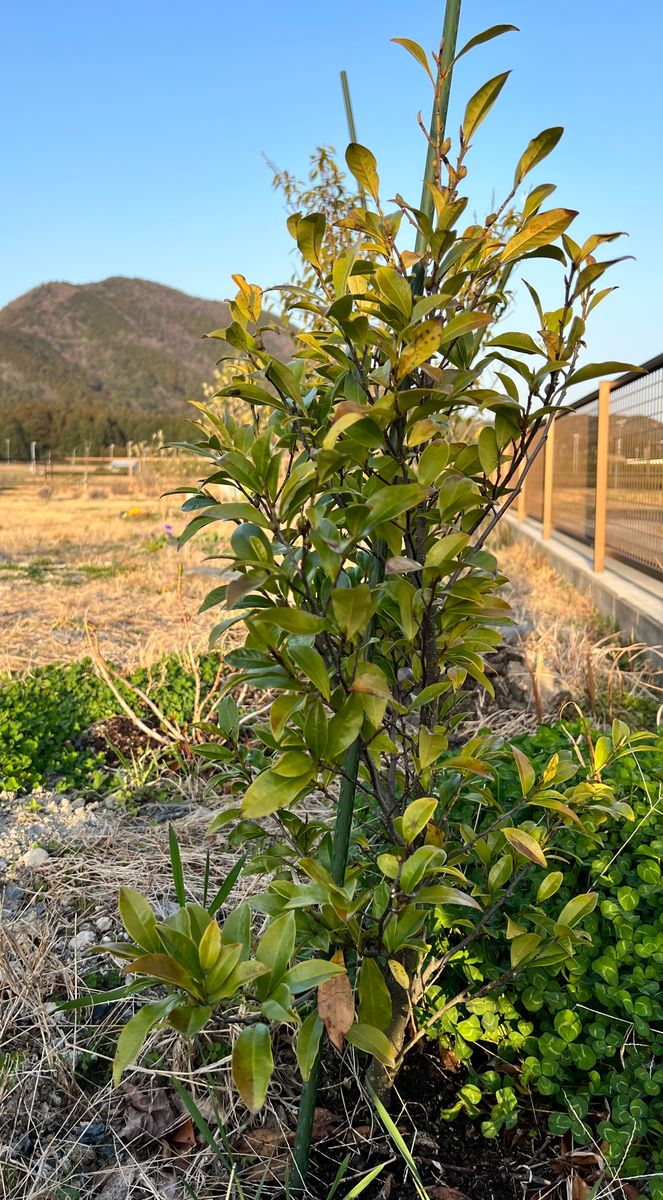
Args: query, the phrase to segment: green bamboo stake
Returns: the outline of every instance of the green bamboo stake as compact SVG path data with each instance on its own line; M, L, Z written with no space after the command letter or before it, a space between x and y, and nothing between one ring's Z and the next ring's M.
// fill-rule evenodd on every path
M351 837L360 755L360 742L358 738L346 751L332 848L332 876L339 887L344 884ZM313 1125L321 1068L321 1055L318 1051L309 1079L303 1086L300 1101L294 1153L295 1174L292 1191L292 1196L301 1196L304 1192L310 1156ZM450 65L455 52L461 0L447 0L443 32L443 47L440 68L444 72ZM341 71L340 76L350 140L356 143L357 137L346 71ZM376 587L383 580L388 549L378 543L371 573L371 586ZM441 90L439 120L443 130L447 114L451 75L449 68ZM424 183L421 206L422 210L432 216L434 200ZM434 178L434 151L429 143L424 179ZM438 116L435 104L431 126L431 138L435 140L438 128ZM423 279L415 277L412 290L421 294ZM374 624L371 620L365 641L370 641ZM362 205L366 205L365 194L361 189Z
M452 76L452 64L455 54L461 6L461 0L446 0L446 4L439 71L443 76L440 92L439 107L434 102L430 128L430 140L428 146L420 206L421 211L431 220L434 212L434 201L426 182L433 183L435 173L436 147L444 139ZM425 237L418 229L415 246L416 253L423 253L425 246Z

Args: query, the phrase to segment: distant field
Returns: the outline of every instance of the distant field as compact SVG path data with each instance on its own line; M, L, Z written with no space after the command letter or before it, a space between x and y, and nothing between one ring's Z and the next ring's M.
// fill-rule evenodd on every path
M145 664L185 645L185 620L189 616L195 644L205 646L211 623L210 616L196 617L197 608L213 582L209 572L223 567L223 562L205 562L206 556L221 552L227 529L191 541L179 553L174 542L185 521L179 510L183 496L160 496L186 479L189 484L196 480L196 465L179 462L177 475L168 477L164 466L132 479L96 474L82 467L45 476L41 470L34 477L27 466L0 468L0 673L23 670L45 663L80 658L87 654L86 621L96 628L102 652L115 663Z

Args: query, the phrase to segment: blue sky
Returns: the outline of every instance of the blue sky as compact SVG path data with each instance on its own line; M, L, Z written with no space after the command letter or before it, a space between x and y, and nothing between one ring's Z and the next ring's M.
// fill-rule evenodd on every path
M288 277L290 240L261 152L282 166L301 171L314 144L331 141L341 152L347 141L338 73L344 67L349 74L359 138L376 153L387 196L398 190L418 203L425 147L415 119L420 108L428 117L430 98L421 69L389 38L409 35L431 48L440 40L442 0L383 0L234 4L171 0L6 0L0 49L0 132L4 166L0 195L0 304L51 278L81 283L118 274L150 278L202 296L223 297L234 287L228 278L234 270L265 286ZM627 5L615 0L463 0L462 39L493 23L512 22L522 29L479 49L465 59L455 75L449 130L457 128L464 99L485 79L510 66L514 71L492 115L477 135L470 162L472 205L484 212L511 178L514 164L530 136L555 123L566 126L564 142L531 180L558 182L557 202L580 210L576 234L624 228L631 235L623 250L637 257L614 272L621 289L597 312L590 339L592 357L640 360L663 351L660 217L663 170L660 48L663 36L663 6L656 0Z

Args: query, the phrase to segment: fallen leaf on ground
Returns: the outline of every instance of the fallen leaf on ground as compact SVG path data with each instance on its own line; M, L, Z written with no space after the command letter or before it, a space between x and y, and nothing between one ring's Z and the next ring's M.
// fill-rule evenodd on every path
M196 1146L196 1140L194 1128L191 1118L186 1118L184 1122L176 1128L168 1135L167 1140L171 1147L179 1153L183 1153Z
M127 1084L124 1088L124 1112L125 1124L118 1132L118 1136L127 1142L143 1137L151 1137L162 1140L175 1129L183 1125L183 1115L175 1101L164 1088L148 1093L142 1093L135 1085Z

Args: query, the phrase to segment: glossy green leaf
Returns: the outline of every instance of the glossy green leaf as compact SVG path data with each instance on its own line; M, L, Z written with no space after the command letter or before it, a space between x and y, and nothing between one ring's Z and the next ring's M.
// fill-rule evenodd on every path
M296 1042L296 1055L299 1068L302 1078L306 1083L309 1079L317 1056L324 1027L318 1014L315 1010L303 1021Z
M121 886L119 894L119 911L123 926L131 939L145 950L157 952L162 948L156 929L156 917L148 901L134 889L126 886Z
M296 665L313 684L326 700L330 700L330 683L329 672L321 655L311 646L289 646L289 654Z
M512 968L516 968L533 957L541 944L542 940L540 935L532 933L527 933L516 937L512 940L510 955Z
M269 966L271 972L260 977L257 984L257 992L259 999L265 999L269 993L281 980L285 973L294 951L296 926L294 913L290 912L270 922L259 941L255 955L256 960Z
M293 966L286 972L284 979L293 994L306 991L319 985L334 976L346 973L344 967L330 961L322 959L309 959Z
M302 634L311 634L318 633L327 626L324 618L300 609L284 607L274 607L252 611L251 616L252 620L273 626L289 633Z
M338 627L345 636L351 640L366 628L372 612L373 605L370 586L364 582L355 587L333 589L331 596L332 611Z
M378 1029L362 1023L354 1023L345 1035L347 1041L358 1049L373 1056L386 1066L393 1066L395 1061L395 1049L384 1033Z
M177 997L169 997L165 1000L145 1005L139 1009L123 1028L119 1037L113 1062L113 1083L117 1087L123 1073L138 1057L152 1028L167 1016L169 1012L179 1002Z
M302 790L310 783L316 772L312 763L300 776L285 776L270 768L262 772L247 789L242 804L242 815L255 818L267 815L291 804Z
M232 1052L232 1074L233 1080L242 1100L251 1113L255 1113L262 1109L274 1068L269 1028L264 1024L258 1023L244 1028L237 1039Z
M630 364L618 361L607 361L602 363L588 364L573 373L568 380L568 386L572 386L576 384L583 383L596 378L608 375L619 375L623 373L637 372L641 369Z
M593 912L598 901L598 892L591 892L576 896L566 904L560 913L557 919L557 924L569 928L573 928L586 916Z
M538 889L536 898L538 903L544 902L553 896L559 889L562 885L564 878L562 871L553 871L546 876L542 881Z
M473 36L462 48L456 56L456 61L474 48L508 32L513 31L519 31L517 26L509 24L497 24Z
M385 1033L390 1026L392 1018L392 1003L390 993L380 968L374 959L366 957L362 962L359 974L358 992L359 996L358 1015L359 1022L373 1027Z

